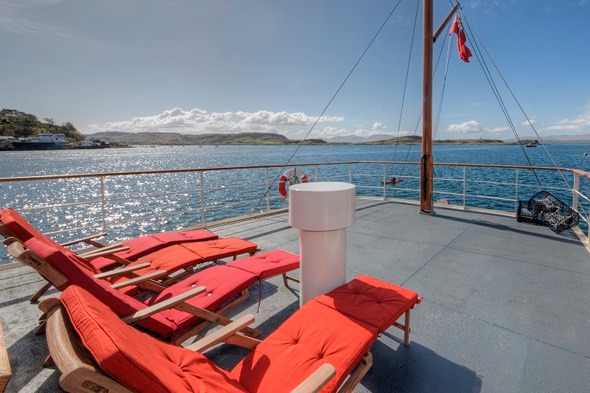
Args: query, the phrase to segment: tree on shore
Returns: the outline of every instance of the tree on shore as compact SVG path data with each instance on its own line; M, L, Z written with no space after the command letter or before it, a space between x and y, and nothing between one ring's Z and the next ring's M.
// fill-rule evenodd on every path
M75 141L82 141L85 137L79 133L72 123L68 122L57 126L51 118L45 118L43 122L39 121L35 115L29 114L13 109L2 109L0 112L0 135L5 136L10 136L18 138L29 137L35 136L41 133L61 133L65 134L67 138L73 139Z

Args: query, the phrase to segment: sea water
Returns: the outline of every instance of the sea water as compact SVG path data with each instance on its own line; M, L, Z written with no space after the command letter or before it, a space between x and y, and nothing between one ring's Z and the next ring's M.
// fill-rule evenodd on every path
M9 177L114 172L221 167L274 164L284 164L290 159L292 163L363 161L381 161L418 162L420 158L420 145L327 145L319 146L170 146L75 150L41 151L0 151L0 178ZM514 145L434 145L433 150L434 162L548 166L555 166L590 171L590 156L583 155L590 152L590 145L556 144L529 148Z
M156 170L211 168L270 164L277 165L329 162L372 161L420 162L420 145L327 145L319 146L166 146L78 150L42 151L0 151L0 178L93 173L111 173ZM556 144L531 148L514 145L434 145L433 150L434 161L438 163L467 163L574 168L590 172L590 149L590 145ZM12 206L18 209L42 204L51 192L54 199L60 185L56 183L50 187L29 182L16 184L0 183L0 207ZM63 195L60 203L78 202L81 195L99 199L96 188L81 186L71 195ZM170 189L186 187L180 178L169 176L155 184L141 184L147 194L156 187L166 186ZM572 177L568 174L565 180L570 185L562 184L560 177L544 172L539 174L542 186L572 187ZM414 182L418 185L416 165L397 165L394 174L408 177L404 185ZM460 169L435 166L435 178L452 177L449 173ZM481 207L511 209L508 202L489 200ZM484 194L502 196L502 185L492 185L492 191L486 190ZM495 170L491 169L487 175L480 170L469 175L472 180L478 180L477 176L489 176ZM514 179L502 179L506 172L498 171L498 182L514 183ZM217 181L221 184L236 180L223 178L223 172L219 172ZM126 185L131 195L138 184ZM0 263L6 262L6 257L0 254ZM359 189L359 195L370 191ZM401 192L395 196L409 197ZM127 212L134 210L130 205ZM252 198L244 194L243 198Z

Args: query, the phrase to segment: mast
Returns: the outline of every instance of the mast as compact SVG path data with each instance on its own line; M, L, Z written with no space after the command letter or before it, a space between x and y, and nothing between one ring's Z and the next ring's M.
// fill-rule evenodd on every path
M433 0L424 0L423 7L423 95L422 110L423 114L422 123L422 150L420 172L420 212L430 214L432 212L433 179L434 175L432 151L432 85L433 51Z
M451 18L460 6L457 1L441 25L433 36L433 0L423 0L423 93L422 114L422 147L420 171L420 213L435 215L432 206L434 169L432 151L432 80L433 58L433 44L444 28L449 22Z

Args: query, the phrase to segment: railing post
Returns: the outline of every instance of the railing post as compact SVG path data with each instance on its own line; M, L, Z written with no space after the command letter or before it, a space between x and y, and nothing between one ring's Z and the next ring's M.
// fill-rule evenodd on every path
M572 208L576 211L578 211L579 205L579 194L580 180L580 176L578 173L574 172L574 178L572 194ZM590 250L590 225L588 225L588 228L586 232L586 249Z
M463 208L465 211L466 207L466 166L463 166Z
M104 177L100 176L101 194L101 202L102 220L103 232L107 232L106 215L106 203L105 192Z
M383 198L385 201L386 197L386 182L385 184L386 178L386 164L382 164L382 184Z
M515 206L518 202L518 176L520 173L520 172L517 168L516 173L516 183L514 186L515 191L514 200L514 201Z
M348 165L349 171L349 177L348 182L351 183L352 183L352 164L350 164Z
M201 226L205 226L206 222L205 221L205 205L204 184L204 171L200 171L200 185L201 213Z
M265 172L266 179L265 180L266 182L265 189L269 191L267 193L266 191L266 196L267 212L271 211L270 210L270 194L269 175L269 170L268 166L265 170L266 174Z
M578 211L579 200L578 191L579 193L580 178L579 174L574 172L574 181L572 193L573 194L572 199L572 208L577 211Z

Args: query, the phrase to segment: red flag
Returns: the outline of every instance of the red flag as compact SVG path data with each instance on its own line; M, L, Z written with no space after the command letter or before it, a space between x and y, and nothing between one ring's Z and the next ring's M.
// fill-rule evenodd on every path
M457 34L457 45L460 58L465 62L469 62L469 59L472 55L470 50L465 44L467 40L465 33L463 29L462 23L458 15L456 15L455 19L451 27L450 32L450 36L454 33Z

